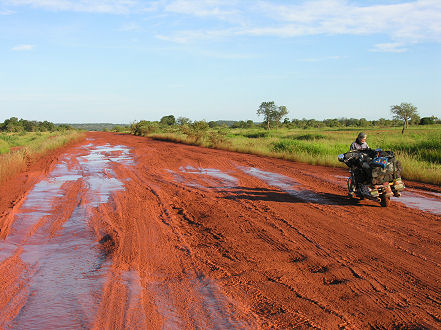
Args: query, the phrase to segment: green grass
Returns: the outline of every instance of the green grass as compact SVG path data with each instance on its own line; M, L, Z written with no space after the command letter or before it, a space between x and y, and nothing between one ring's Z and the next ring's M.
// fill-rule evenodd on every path
M63 146L72 141L80 139L85 135L77 131L66 131L64 132L58 131L56 132L39 132L17 133L0 133L0 182L17 173L24 170L29 162L39 158L46 153Z
M334 129L330 128L320 129L288 129L284 128L268 131L261 128L245 129L225 129L223 143L212 144L208 138L210 130L206 133L205 137L197 141L176 130L165 133L156 133L148 136L159 139L204 146L240 152L274 157L317 165L336 167L346 167L341 163L337 161L337 155L348 151L350 145L355 139L359 130L368 133L367 142L372 149L380 148L394 151L398 160L403 164L403 178L413 180L441 185L441 125L435 125L410 127L401 135L401 128L384 128L380 129L362 128Z

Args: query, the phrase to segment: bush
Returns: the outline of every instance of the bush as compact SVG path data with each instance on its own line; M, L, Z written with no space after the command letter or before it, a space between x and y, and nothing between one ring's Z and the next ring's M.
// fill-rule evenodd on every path
M220 129L217 131L211 131L208 136L208 137L210 144L211 147L218 148L222 147L226 145L230 145L231 143L226 136L226 131L224 130Z
M292 138L298 140L303 140L310 141L315 140L324 139L327 137L321 134L315 133L308 133L310 134L305 134L297 136L293 136Z
M295 145L293 142L294 141L286 140L281 140L273 144L273 151L278 152L285 152L292 153L294 149Z
M159 126L157 122L152 122L143 120L141 121L132 123L130 129L131 129L131 133L138 136L145 136L152 133L159 131Z
M433 116L431 117L424 117L420 119L419 125L430 125L435 124L438 120L439 122L439 119Z
M250 138L264 138L268 136L269 136L269 132L267 131L263 132L259 132L244 134L245 137Z

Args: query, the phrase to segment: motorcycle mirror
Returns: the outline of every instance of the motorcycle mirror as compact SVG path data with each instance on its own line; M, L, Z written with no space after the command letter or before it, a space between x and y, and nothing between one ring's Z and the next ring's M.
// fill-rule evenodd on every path
M339 154L338 156L338 160L341 162L345 161L344 160L344 154Z

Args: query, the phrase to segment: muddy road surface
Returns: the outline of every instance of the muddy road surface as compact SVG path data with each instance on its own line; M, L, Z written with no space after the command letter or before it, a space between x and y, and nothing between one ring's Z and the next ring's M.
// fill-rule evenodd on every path
M73 328L193 329L342 328L441 328L441 187L407 182L408 188L401 199L394 199L388 209L370 201L352 204L346 199L345 180L347 170L313 166L268 158L150 140L146 138L108 133L88 133L86 140L66 148L30 166L25 172L0 187L0 328L28 329Z

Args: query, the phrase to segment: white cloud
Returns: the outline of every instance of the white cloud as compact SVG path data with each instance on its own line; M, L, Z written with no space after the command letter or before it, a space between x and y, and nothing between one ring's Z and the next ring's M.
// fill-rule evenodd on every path
M6 0L5 3L12 6L29 6L51 10L60 11L88 12L114 14L127 14L131 12L137 12L148 11L152 7L149 5L143 5L141 1L135 0L76 0L78 1L70 0Z
M159 39L183 44L191 42L195 40L207 40L218 39L231 36L235 33L234 30L230 30L224 29L226 30L196 30L180 31L171 36L163 35L159 34L155 36Z
M235 1L204 0L174 0L165 6L164 10L167 12L172 12L182 14L193 15L203 17L207 17L211 16L216 17L220 19L227 19L233 16L238 14L240 9Z
M374 48L371 49L371 51L376 52L388 52L399 53L406 52L408 49L404 47L403 48L404 44L402 43L382 43L374 45Z
M383 4L366 4L361 1L339 0L304 0L296 1L246 0L158 0L154 1L126 0L0 0L4 8L11 10L18 6L29 6L48 10L121 14L145 14L154 12L156 19L167 25L167 30L158 34L158 38L178 43L187 43L192 41L241 36L261 36L291 38L299 36L318 35L379 35L388 37L391 45L398 43L409 46L421 42L441 42L441 0L405 0L383 1ZM392 51L393 47L387 43L374 46L377 51ZM125 26L122 30L127 31L137 29L135 24ZM200 23L204 28L189 30L188 26L195 26ZM395 47L395 51L404 51L406 47ZM181 15L183 19L176 19L175 15ZM184 18L192 18L191 23ZM169 21L173 14L173 22Z
M241 35L248 36L293 37L311 35L382 35L389 36L391 43L410 44L421 42L441 42L441 0L419 0L379 5L361 5L345 0L315 0L286 5L265 0L258 1L252 10L246 6L248 1L242 1L242 8L238 1L223 1L175 0L164 9L188 15L201 16L212 16L222 20L229 15L235 15L236 22L241 20L244 24L234 24L224 30L182 31L166 36L162 36L163 39L178 42L187 42L204 39L210 36L214 38L220 36L224 37ZM379 50L391 51L392 47L387 50L387 45L375 47ZM395 51L405 51L404 47L395 49Z
M427 40L441 42L441 1L435 0L422 0L384 5L360 6L344 0L315 0L306 2L299 5L277 5L267 1L259 1L259 10L272 18L272 25L276 25L276 22L281 22L277 28L273 30L273 35L286 36L294 36L299 34L327 34L334 35L338 34L361 35L386 34L393 38L414 41L422 41ZM270 32L267 27L261 33L266 34Z
M26 44L20 44L22 45L17 45L13 47L12 48L13 51L29 51L33 50L35 46L34 45Z

